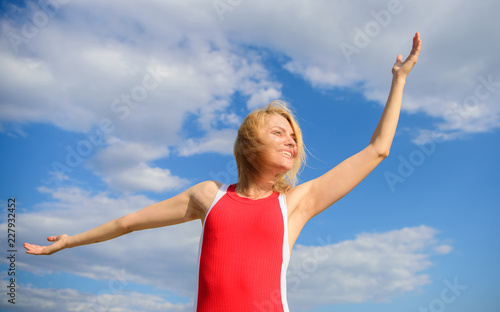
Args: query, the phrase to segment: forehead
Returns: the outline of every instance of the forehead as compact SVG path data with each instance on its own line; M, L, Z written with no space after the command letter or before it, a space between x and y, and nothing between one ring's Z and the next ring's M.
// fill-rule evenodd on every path
M266 117L264 121L264 128L268 128L279 127L284 129L290 132L293 132L293 129L289 121L284 117L280 115L274 114L273 114L266 116Z

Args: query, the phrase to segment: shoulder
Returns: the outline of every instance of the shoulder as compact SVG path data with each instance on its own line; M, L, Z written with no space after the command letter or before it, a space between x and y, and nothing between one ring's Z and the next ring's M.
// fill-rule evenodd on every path
M213 181L205 181L197 184L193 186L187 190L189 196L191 200L204 210L208 209L216 196L220 188L223 184L217 181Z

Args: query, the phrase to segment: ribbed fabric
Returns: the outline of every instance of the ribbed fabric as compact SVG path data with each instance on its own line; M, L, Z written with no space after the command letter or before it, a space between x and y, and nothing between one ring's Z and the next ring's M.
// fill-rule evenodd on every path
M286 204L284 195L274 193L267 198L255 200L240 197L234 192L235 184L228 187L223 185L207 214L203 227L199 255L198 290L194 308L194 312L250 312L257 311L288 312L286 297L286 270L289 260L288 235L286 217Z

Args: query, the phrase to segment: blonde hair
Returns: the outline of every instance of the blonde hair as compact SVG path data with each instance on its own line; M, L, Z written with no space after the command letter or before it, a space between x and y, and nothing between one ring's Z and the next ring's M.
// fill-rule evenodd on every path
M283 101L273 101L268 105L253 111L245 118L238 131L238 134L234 146L234 155L236 160L238 172L238 183L242 190L246 190L252 178L257 176L262 173L263 167L259 164L260 158L260 152L262 149L262 143L259 132L263 125L266 117L270 115L278 115L287 119L291 126L295 135L297 150L297 154L293 162L292 169L285 173L277 174L273 186L273 191L280 193L287 193L297 182L297 175L305 161L305 150L303 142L301 130L288 104Z

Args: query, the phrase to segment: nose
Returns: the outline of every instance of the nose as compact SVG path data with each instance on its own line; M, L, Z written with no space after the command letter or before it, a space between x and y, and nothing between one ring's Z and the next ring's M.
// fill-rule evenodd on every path
M286 141L285 144L286 145L290 147L295 147L296 145L295 139L293 137L289 136L288 136Z

